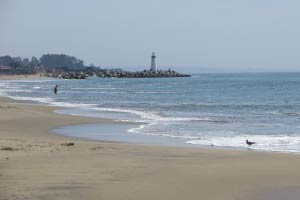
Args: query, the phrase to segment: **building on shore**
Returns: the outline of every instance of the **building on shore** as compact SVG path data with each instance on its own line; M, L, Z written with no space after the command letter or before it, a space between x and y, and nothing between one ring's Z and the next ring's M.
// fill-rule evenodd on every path
M152 53L151 60L151 66L150 71L157 71L155 59L156 59L156 57L155 53Z
M0 65L0 74L7 74L11 72L12 68L10 66L6 65Z

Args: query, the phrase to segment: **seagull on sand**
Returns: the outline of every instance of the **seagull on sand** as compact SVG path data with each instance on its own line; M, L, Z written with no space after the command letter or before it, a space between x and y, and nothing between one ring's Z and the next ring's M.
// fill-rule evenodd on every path
M255 144L255 142L251 142L247 140L246 139L246 144L250 146L254 144Z

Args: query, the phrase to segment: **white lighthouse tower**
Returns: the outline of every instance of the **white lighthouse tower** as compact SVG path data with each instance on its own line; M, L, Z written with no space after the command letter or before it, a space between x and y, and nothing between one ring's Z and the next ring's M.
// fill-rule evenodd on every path
M156 57L155 53L152 53L151 60L151 66L150 71L157 71L155 59L156 59Z

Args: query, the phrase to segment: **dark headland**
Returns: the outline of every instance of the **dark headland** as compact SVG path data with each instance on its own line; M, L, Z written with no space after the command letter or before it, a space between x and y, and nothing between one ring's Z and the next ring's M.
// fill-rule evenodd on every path
M166 70L156 70L155 57L156 59L154 52L151 57L151 65L150 70L136 71L136 72L121 70L123 69L104 68L101 66L87 65L89 66L84 65L84 61L81 60L75 57L63 54L47 54L43 55L39 58L33 56L31 59L27 58L16 57L12 57L8 55L0 57L0 74L13 75L26 74L41 74L41 76L66 79L85 79L92 76L96 77L105 78L158 78L181 77L190 77L190 75L182 74L170 69Z

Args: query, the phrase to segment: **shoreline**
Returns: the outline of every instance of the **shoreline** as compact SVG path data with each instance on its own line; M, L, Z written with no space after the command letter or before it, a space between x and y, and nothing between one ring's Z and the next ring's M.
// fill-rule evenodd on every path
M198 118L190 118L189 114L185 116L179 116L172 118L170 113L166 115L149 111L149 108L133 108L125 106L124 108L105 106L98 107L96 102L89 104L88 101L73 101L59 100L51 95L51 85L49 89L48 81L55 85L60 83L54 79L47 80L39 79L32 79L27 83L22 86L18 86L18 81L9 84L3 83L5 89L0 89L5 94L10 91L14 92L14 89L10 89L10 84L12 88L23 88L25 91L20 90L11 98L25 102L38 102L37 104L66 108L69 110L61 110L67 114L76 115L84 117L97 117L111 118L116 120L120 119L126 121L128 116L134 122L144 122L145 126L134 128L128 131L130 136L135 133L139 134L140 138L143 136L149 138L158 137L165 141L169 140L173 144L172 138L178 138L178 146L182 146L182 142L185 146L209 148L243 150L251 149L260 152L266 152L299 153L300 150L295 141L299 141L300 139L297 135L289 134L278 135L276 131L272 134L272 128L266 129L266 133L255 132L246 123L244 130L240 128L236 129L236 134L230 130L230 126L236 125L237 122L231 122L230 119L223 122L229 125L223 129L222 121L219 129L214 130L210 136L209 130L214 128L209 126L219 125L219 120L214 117L202 117L200 113ZM68 98L68 93L78 93L77 89L83 89L77 86L73 89L72 82L67 82L66 87L61 89L65 94L61 98ZM177 134L177 130L173 133L169 134L166 128L170 128L170 132L175 127L178 119L178 124L183 123ZM258 143L250 147L246 145L245 140L247 139ZM89 85L93 83L88 80L87 84L90 89L96 89ZM24 92L37 92L38 94L28 94ZM132 142L127 140L122 141L117 140L117 142ZM40 85L33 82L45 82ZM142 144L147 143L147 140L141 141ZM192 130L188 126L191 121ZM289 133L288 129L282 133ZM48 91L43 91L44 86ZM151 124L156 124L152 128ZM209 134L204 134L207 130ZM248 134L250 129L252 133ZM96 92L94 90L91 95ZM287 125L281 127L289 127ZM214 132L218 133L214 136ZM77 80L74 84L77 85ZM126 115L122 117L123 113ZM185 133L191 130L191 132ZM44 92L47 94L43 95ZM199 119L200 123L197 122Z
M18 103L6 98L0 98L0 125L1 140L0 161L1 174L0 179L0 199L120 199L175 199L194 198L231 200L232 199L250 200L257 199L273 199L277 191L284 194L287 200L290 194L286 191L294 190L291 195L295 196L295 188L300 190L300 175L298 171L300 164L299 155L285 154L203 148L186 148L136 145L103 141L90 141L49 134L48 130L54 127L76 124L93 123L106 123L110 120L86 118L58 114L53 112L54 107ZM74 143L74 146L63 146L67 143Z
M54 127L48 130L48 134L52 134L63 137L89 141L100 142L118 143L122 143L130 145L141 145L157 147L193 148L200 148L221 150L238 151L251 151L265 153L271 153L294 154L299 155L300 153L296 152L290 152L265 150L253 149L241 147L228 147L209 145L197 145L189 143L187 139L183 141L179 142L177 138L167 137L158 135L129 133L128 131L134 128L127 129L123 132L116 136L120 136L125 133L130 139L130 135L136 135L137 137L144 138L137 141L136 140L128 139L118 140L120 139L112 139L109 136L108 139L101 139L101 135L99 140L91 137L77 136L60 133L60 129L71 129L69 132L76 126L90 126L97 125L97 123L80 123L78 124L68 124L60 126ZM104 125L108 124L123 125L141 125L141 122L133 122L121 121L110 118L103 118L95 117L80 115L74 115L58 111L72 110L73 108L66 107L62 106L56 106L48 105L44 103L39 104L39 103L34 101L20 100L16 100L10 97L0 97L1 98L7 98L13 101L17 102L21 104L25 104L29 103L29 105L44 106L51 108L53 108L53 112L60 115L73 116L85 119L105 120ZM153 141L151 142L147 141L146 137L147 138ZM162 142L158 139L162 138ZM100 136L102 133L100 131ZM101 125L103 124L101 121Z
M132 145L153 146L161 147L190 148L200 148L221 150L238 151L252 151L260 153L272 153L287 154L300 155L300 152L268 150L256 149L242 147L238 147L207 145L200 145L196 144L188 143L189 139L183 139L181 140L175 137L167 137L159 135L143 134L137 133L133 133L127 132L131 130L136 128L131 127L130 129L124 129L124 132L118 132L117 134L111 131L108 131L116 136L113 137L106 137L106 139L102 139L101 135L104 132L100 132L98 138L94 137L81 136L69 134L75 127L88 126L93 126L98 124L96 123L85 123L83 124L79 124L65 125L51 128L48 131L49 134L53 134L64 137L90 141L100 142L121 143ZM42 106L48 106L54 108L53 112L60 115L74 116L78 116L80 118L107 120L105 125L109 124L114 125L130 125L134 126L144 124L146 123L136 122L121 121L110 118L103 118L95 117L80 115L74 115L58 111L72 110L74 108L70 108L61 106L57 107L57 106L46 105L42 104ZM117 136L122 137L123 133L127 135L129 139L115 139ZM131 139L133 134L134 135L142 139ZM24 100L11 100L16 101L22 103L27 102ZM34 101L32 101L33 105L41 105ZM64 130L65 133L60 133L60 129ZM67 132L66 129L70 129ZM147 137L151 141L147 140Z

